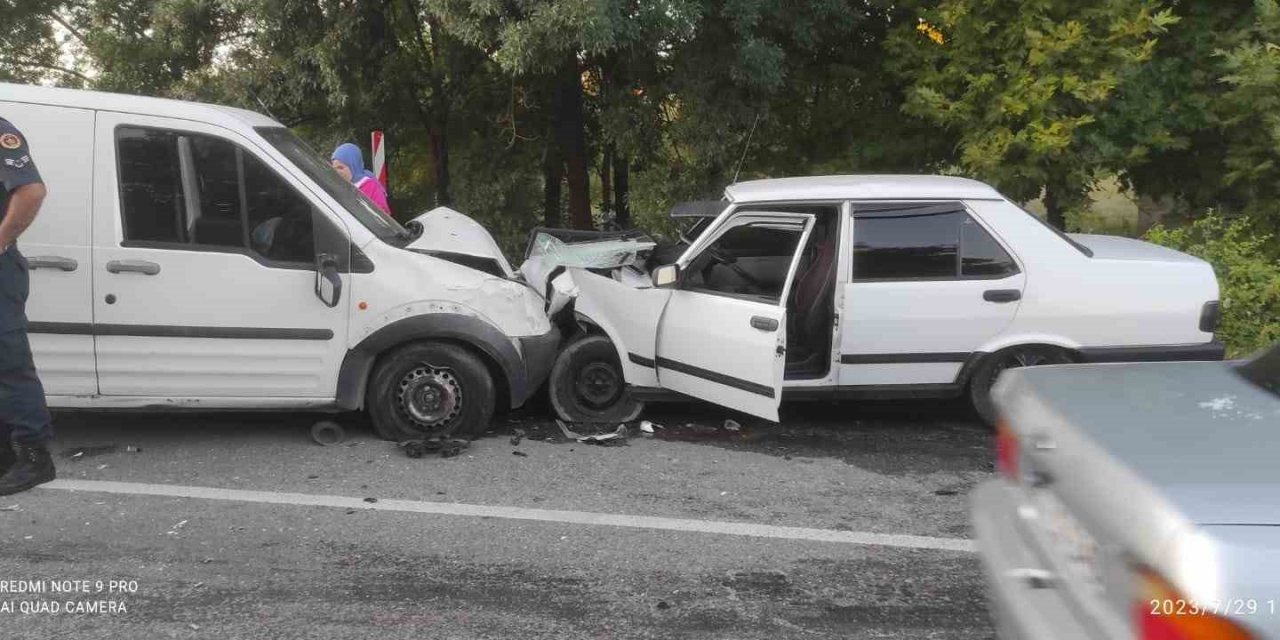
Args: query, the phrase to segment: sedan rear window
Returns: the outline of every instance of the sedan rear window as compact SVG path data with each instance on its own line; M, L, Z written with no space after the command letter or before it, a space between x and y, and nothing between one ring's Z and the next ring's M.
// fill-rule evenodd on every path
M1254 384L1280 397L1280 344L1278 344L1238 368L1240 374Z

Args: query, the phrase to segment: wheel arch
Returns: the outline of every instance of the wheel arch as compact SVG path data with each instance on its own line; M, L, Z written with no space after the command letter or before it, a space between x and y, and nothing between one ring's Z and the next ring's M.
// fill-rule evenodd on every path
M1028 335L1002 339L995 341L972 353L962 366L960 371L957 375L956 383L961 387L968 387L973 373L977 370L984 360L1014 348L1027 347L1047 347L1061 350L1068 354L1071 359L1077 362L1082 360L1078 343L1057 336L1039 335Z
M409 343L424 341L442 341L462 346L478 356L493 378L500 410L521 404L532 393L523 361L512 340L495 327L478 318L454 313L433 313L402 318L379 329L348 350L339 371L335 404L344 410L362 410L369 382L375 366L386 354Z

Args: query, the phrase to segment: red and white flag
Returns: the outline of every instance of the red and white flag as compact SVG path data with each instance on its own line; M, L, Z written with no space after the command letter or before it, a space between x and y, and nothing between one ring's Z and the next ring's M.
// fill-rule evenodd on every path
M374 130L372 133L372 171L378 181L382 184L384 189L388 189L388 174L386 164L384 136L382 130Z

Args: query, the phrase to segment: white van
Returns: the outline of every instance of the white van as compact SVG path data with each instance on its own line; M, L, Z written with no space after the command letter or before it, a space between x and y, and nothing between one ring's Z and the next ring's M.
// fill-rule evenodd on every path
M471 220L444 210L421 217L413 232L386 217L283 125L257 113L215 105L0 83L0 114L25 133L49 193L40 215L18 244L31 266L31 294L27 309L34 357L51 407L366 410L380 436L396 439L437 435L471 435L487 426L494 410L521 405L544 380L559 347L559 334L546 317L542 298L517 278L504 260L477 265L466 245L478 238ZM427 222L432 238L419 238Z

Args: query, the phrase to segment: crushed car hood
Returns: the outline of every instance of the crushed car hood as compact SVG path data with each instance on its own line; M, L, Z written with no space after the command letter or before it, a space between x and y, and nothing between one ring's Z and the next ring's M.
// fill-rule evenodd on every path
M508 278L514 277L515 273L496 242L486 229L470 217L447 207L438 207L412 219L422 226L422 233L405 248L456 262Z
M615 278L632 286L641 287L650 285L644 267L644 256L657 245L653 240L642 234L633 234L546 229L538 229L533 233L526 259L519 269L526 281L539 292L546 292L547 281L567 269L612 270ZM560 236L575 238L567 241Z

